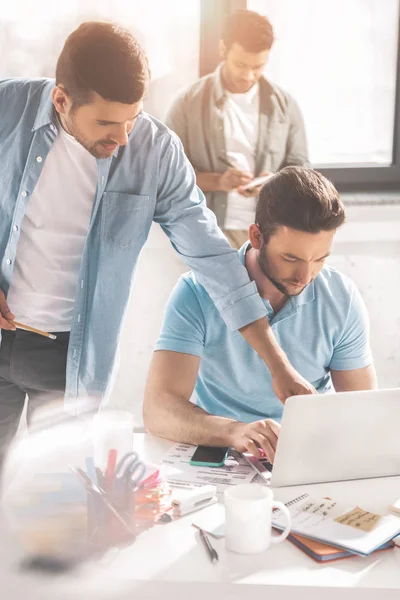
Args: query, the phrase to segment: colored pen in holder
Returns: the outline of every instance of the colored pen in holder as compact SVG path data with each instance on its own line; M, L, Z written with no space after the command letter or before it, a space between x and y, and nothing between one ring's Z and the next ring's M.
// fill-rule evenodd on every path
M119 545L135 541L136 536L135 513L135 491L127 487L115 485L107 492L107 498L111 506L115 509L116 513L108 512L105 522L105 531L109 541L109 545Z
M100 468L96 468L92 457L86 457L86 472L79 468L70 467L72 471L78 476L85 486L87 497L87 533L89 545L99 548L123 545L134 541L137 533L137 528L135 520L136 502L136 494L147 468L134 451L126 454L117 462L117 453L116 449L110 449L108 456L107 464L104 475ZM153 474L143 481L149 485L153 483Z
M81 469L70 468L84 482L87 496L87 536L89 544L97 548L104 548L120 545L135 540L134 509L134 494L130 493L128 497L121 493L111 490L105 491L100 487Z

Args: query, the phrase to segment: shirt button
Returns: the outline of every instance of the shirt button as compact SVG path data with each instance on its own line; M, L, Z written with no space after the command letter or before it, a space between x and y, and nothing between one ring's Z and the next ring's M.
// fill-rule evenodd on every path
M28 196L27 195L27 192L25 191L23 191L21 195L24 197Z
M11 265L11 261L12 263L11 259L7 259L6 263L7 261L7 265Z
M15 225L13 227L14 232L17 232L18 231L18 227L19 226Z
M102 184L104 184L105 178L106 177L102 176Z
M43 159L42 158L41 156L38 156L36 159L37 162L40 163L41 163Z

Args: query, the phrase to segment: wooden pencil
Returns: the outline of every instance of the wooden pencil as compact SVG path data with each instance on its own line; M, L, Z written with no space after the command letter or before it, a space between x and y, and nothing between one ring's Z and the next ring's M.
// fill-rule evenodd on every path
M9 322L17 328L32 332L42 336L47 337L53 340L57 339L57 336L51 333L46 332L24 324L14 320L10 320Z

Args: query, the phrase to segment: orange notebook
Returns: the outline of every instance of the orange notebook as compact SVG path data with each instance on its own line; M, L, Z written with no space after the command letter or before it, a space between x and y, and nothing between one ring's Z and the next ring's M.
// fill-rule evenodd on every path
M348 551L332 546L325 544L321 542L304 537L297 534L289 534L288 539L291 542L318 562L324 562L357 556L359 556ZM385 544L380 548L376 552L392 548L396 545L391 541Z

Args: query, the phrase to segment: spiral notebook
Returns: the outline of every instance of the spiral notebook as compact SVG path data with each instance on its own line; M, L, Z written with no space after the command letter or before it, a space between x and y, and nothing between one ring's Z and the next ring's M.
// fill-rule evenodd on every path
M363 510L358 507L341 505L333 500L325 498L313 498L307 493L294 498L286 503L292 518L291 533L296 534L334 546L363 556L367 556L400 534L400 519L392 515L386 515L382 516ZM281 511L277 510L273 512L272 522L273 526L281 530L285 528L286 520Z

